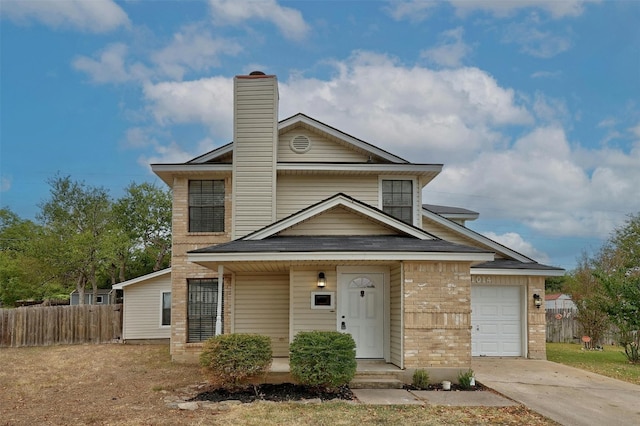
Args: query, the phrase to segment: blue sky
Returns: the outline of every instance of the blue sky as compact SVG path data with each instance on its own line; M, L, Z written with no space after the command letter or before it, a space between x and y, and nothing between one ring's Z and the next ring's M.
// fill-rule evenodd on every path
M571 268L582 251L593 252L629 214L640 212L640 1L451 0L447 1L212 1L2 0L0 7L0 204L25 218L34 218L49 191L47 180L59 174L109 189L116 198L130 182L160 182L150 171L148 163L184 161L232 140L232 76L258 70L279 76L281 119L301 112L417 163L445 163L443 173L424 190L424 202L464 207L480 212L480 218L468 226L544 263Z

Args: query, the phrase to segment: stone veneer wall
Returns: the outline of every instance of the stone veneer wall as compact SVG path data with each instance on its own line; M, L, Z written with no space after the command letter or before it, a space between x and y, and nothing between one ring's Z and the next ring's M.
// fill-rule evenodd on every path
M186 362L196 362L202 347L202 343L187 343L187 278L217 278L217 272L187 261L186 253L191 250L230 241L231 229L231 177L225 178L225 233L188 233L188 177L180 177L174 179L173 191L172 256L172 306L171 353L173 361ZM232 295L231 286L231 277L225 275L223 293L223 333L229 332L231 322L230 299ZM192 179L221 179L221 177L203 176L197 176Z
M471 368L471 326L470 289L471 279L469 262L403 262L404 300L404 368Z
M526 295L528 316L527 314L527 328L528 350L527 357L531 359L546 359L546 316L544 300L545 300L545 281L544 277L537 277L533 276L528 278ZM542 300L542 304L540 308L535 307L533 298L533 294L539 294Z

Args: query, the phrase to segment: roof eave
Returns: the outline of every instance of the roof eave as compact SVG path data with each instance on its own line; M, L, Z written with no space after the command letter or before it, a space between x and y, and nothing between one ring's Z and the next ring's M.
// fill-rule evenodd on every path
M476 268L472 267L471 270L472 275L488 275L511 276L533 276L550 277L565 276L565 270L561 269L531 269L521 268L517 269L511 268Z

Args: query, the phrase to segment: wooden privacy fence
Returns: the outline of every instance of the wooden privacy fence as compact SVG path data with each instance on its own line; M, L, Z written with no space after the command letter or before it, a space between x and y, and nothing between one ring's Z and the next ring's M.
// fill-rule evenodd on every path
M114 305L89 305L38 307L24 307L13 309L0 309L0 347L43 346L60 344L105 343L121 338L122 333L122 304Z
M546 309L546 342L567 343L578 341L581 336L578 323L575 319L576 311L569 309Z

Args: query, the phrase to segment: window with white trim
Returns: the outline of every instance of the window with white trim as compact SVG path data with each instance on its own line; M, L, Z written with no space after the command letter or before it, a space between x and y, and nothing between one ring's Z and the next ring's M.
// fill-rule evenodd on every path
M413 224L413 180L398 180L386 179L382 181L382 210L388 214L406 223Z
M171 323L171 292L162 292L161 299L162 297L161 304L161 326L169 326Z

